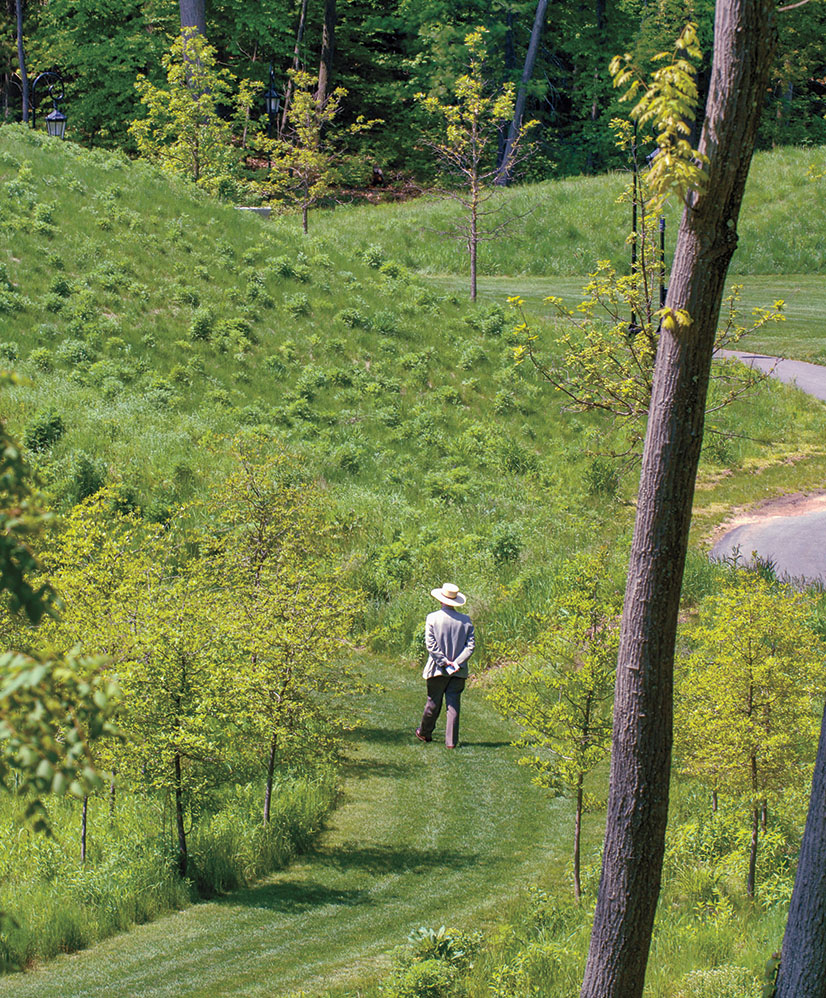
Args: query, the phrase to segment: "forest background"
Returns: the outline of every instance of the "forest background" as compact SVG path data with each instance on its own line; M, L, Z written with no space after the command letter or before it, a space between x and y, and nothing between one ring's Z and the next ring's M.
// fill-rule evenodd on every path
M537 6L535 2L445 2L441 0L344 0L306 3L302 28L302 3L268 0L253 5L215 0L206 4L207 37L221 64L240 79L268 83L269 64L274 68L276 88L283 94L288 84L287 71L292 66L318 75L325 19L334 23L333 45L327 53L329 85L348 90L341 117L349 125L359 116L379 122L368 132L351 136L349 186L364 186L379 167L387 183L434 180L433 155L421 140L427 113L413 98L418 92L445 96L465 68L462 43L469 31L481 25L490 33L484 75L493 84L520 84ZM595 1L587 3L550 2L546 10L534 68L527 83L524 120L537 119L533 152L517 172L521 180L536 180L599 172L625 165L608 125L619 109L618 96L604 67L611 55L628 51L641 66L657 52L668 50L687 20L696 21L703 60L698 73L699 107L703 108L712 51L714 2L707 0L645 2L641 0ZM156 84L163 82L161 57L180 24L180 6L170 0L108 0L104 4L83 0L22 1L27 59L34 72L58 66L66 83L66 105L71 107L73 138L91 146L119 147L135 152L128 124L142 113L133 83L140 73ZM822 144L826 139L823 113L826 96L826 16L820 3L811 3L779 23L780 39L761 123L758 149L781 144ZM7 0L0 12L3 117L19 118L20 94L9 80L18 72L14 0Z

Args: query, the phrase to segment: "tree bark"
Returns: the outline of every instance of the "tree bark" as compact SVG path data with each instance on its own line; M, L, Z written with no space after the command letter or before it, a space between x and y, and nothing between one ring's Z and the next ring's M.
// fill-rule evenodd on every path
M824 710L808 813L784 938L777 981L776 998L821 998L826 992L826 710Z
M272 790L273 786L274 770L277 747L277 733L275 730L272 736L268 760L267 776L265 794L263 819L266 826L270 821Z
M188 28L194 28L201 34L206 36L205 4L205 0L179 0L180 18L181 27L182 31Z
M509 182L512 165L510 161L521 129L527 93L527 86L531 79L537 55L547 8L548 0L538 0L533 27L514 108L514 112L501 162L500 170L496 179L496 184L505 185Z
M324 9L324 20L322 36L321 54L319 68L317 98L321 105L326 101L331 82L335 42L336 0L325 0Z
M21 83L22 99L22 121L28 124L29 116L29 90L24 47L23 42L23 0L15 0L17 44L18 63Z
M748 897L753 901L755 896L756 872L756 866L758 849L760 822L760 812L758 807L754 806L752 810L752 826L750 842L749 859L746 887Z
M182 878L186 876L188 864L188 853L184 820L181 756L177 751L174 756L174 787L176 827L178 851L178 873Z
M622 623L617 676L609 799L602 875L581 996L585 998L641 998L661 877L667 812L672 740L673 662L677 616L715 333L727 268L737 243L736 227L774 47L774 0L717 0L711 86L700 148L709 157L707 194L690 194L682 217L666 307L687 310L693 322L688 327L663 328L657 354Z
M292 62L292 68L294 72L299 70L300 63L300 48L305 28L307 7L307 0L302 0ZM284 99L284 103L279 130L279 134L283 133L287 124L287 117L292 95L293 87L293 79L289 78L287 84Z
M80 855L81 863L85 865L87 854L87 838L88 816L88 795L84 795L82 803L81 829L80 846Z
M573 865L574 887L574 893L577 903L581 898L581 836L583 805L583 792L584 778L581 772L577 779L575 825Z

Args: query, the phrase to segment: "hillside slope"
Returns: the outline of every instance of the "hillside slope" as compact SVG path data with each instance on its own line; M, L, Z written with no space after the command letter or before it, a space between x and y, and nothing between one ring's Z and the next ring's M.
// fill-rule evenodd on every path
M478 272L485 275L581 275L589 272L598 260L610 260L622 270L628 266L627 236L631 228L631 208L628 199L617 201L630 181L630 174L617 173L605 176L581 177L512 188L498 192L492 204L497 210L491 221L496 228L510 215L514 222L496 239L480 243ZM754 155L739 224L740 243L731 265L730 275L826 273L826 182L809 178L809 167L821 174L826 170L826 148L804 149L784 148ZM342 247L358 251L375 242L411 269L430 274L467 274L467 252L460 241L442 235L452 229L460 215L455 201L427 198L398 205L392 204L348 207L316 216L313 230ZM674 250L680 207L673 203L667 211L667 256Z

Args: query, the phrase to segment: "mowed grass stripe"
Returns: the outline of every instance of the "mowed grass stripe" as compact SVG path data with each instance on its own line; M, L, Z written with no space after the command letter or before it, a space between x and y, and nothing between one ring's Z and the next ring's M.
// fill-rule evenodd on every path
M423 704L424 685L416 669L371 666L378 691L361 707L365 725L352 737L341 803L314 852L255 887L178 913L36 970L0 981L0 998L193 998L237 995L274 997L294 990L330 994L375 980L388 965L389 953L415 926L448 924L471 930L501 914L503 901L537 878L568 844L572 828L569 809L531 785L528 772L515 765L516 753L508 744L508 728L485 703L481 689L471 687L465 695L461 750L449 753L438 740L423 746L412 735Z

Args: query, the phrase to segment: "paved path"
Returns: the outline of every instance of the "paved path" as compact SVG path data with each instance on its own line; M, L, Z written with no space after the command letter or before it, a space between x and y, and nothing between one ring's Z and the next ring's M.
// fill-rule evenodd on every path
M771 375L784 383L796 385L799 389L821 400L826 401L826 367L820 365L754 353L722 350L716 356L721 357L736 357L747 365Z
M736 551L746 563L751 561L754 554L771 561L780 577L809 581L826 580L826 510L816 510L794 515L763 516L751 523L746 522L734 528L717 541L712 550L712 557L716 559L730 558ZM826 367L814 364L740 351L721 351L720 356L733 357L788 384L793 384L803 391L826 402Z

